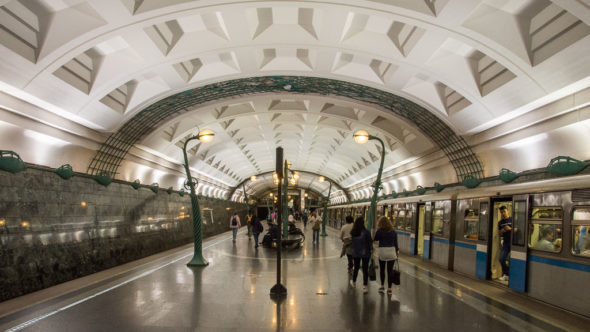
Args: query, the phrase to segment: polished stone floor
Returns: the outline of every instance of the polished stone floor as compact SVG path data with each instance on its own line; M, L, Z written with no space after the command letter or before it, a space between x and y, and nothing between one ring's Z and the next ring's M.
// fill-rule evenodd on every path
M206 268L188 268L186 264L192 256L192 245L144 261L140 264L94 281L45 300L32 300L22 309L0 312L0 329L12 331L22 330L27 331L379 331L383 330L410 331L554 331L571 329L534 314L540 311L535 309L527 313L525 309L510 306L504 301L488 297L470 287L419 266L418 259L402 256L402 285L390 296L379 293L377 283L369 281L369 292L364 295L358 281L356 290L350 287L344 258L339 258L340 246L336 230L328 229L328 237L322 238L318 246L311 243L311 229L306 230L307 240L302 248L284 253L282 284L289 290L286 298L278 303L269 297L270 288L276 283L276 250L260 248L256 251L242 228L236 243L232 243L230 232L205 240L203 253L210 263ZM486 285L493 290L499 287Z

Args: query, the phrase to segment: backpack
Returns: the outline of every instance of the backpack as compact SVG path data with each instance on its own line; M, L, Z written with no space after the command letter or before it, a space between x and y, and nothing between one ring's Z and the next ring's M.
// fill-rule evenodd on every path
M236 226L238 225L237 220L234 216L232 219L231 225L232 223L232 226Z
M320 230L320 220L318 219L316 219L312 228L312 229L318 231L316 230Z
M256 228L258 232L258 233L262 233L263 231L263 227L261 223L259 222L257 222L256 227Z

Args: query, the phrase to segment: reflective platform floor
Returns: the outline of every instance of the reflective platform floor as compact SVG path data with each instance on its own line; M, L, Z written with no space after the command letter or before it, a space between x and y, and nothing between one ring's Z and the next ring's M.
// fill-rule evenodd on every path
M283 253L282 283L288 290L287 298L277 303L270 298L270 289L276 282L276 250L261 248L255 251L253 241L246 236L245 228L240 231L237 242L232 244L230 232L203 241L203 254L211 264L203 268L190 268L185 265L193 257L192 245L183 247L15 299L0 303L0 329L11 331L318 331L378 331L385 330L408 331L562 331L588 330L589 320L538 302L499 286L454 274L412 257L401 257L402 285L389 296L378 292L378 283L369 281L369 293L363 295L360 275L356 288L350 287L345 258L340 258L340 243L337 230L328 229L328 237L321 238L319 245L313 245L311 230L310 226L306 231L307 240L302 248Z

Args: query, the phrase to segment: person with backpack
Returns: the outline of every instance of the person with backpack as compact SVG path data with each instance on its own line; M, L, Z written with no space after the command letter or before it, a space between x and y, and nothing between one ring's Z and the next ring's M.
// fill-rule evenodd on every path
M252 224L252 232L255 242L255 249L257 249L259 245L258 238L259 240L259 234L260 234L264 231L263 226L259 219L260 218L254 218L254 220Z
M312 243L317 244L315 243L319 244L319 235L321 223L321 219L317 216L317 212L318 211L314 210L311 213L311 218L310 216L309 220L312 225L313 235L313 239Z
M241 225L240 223L240 219L237 213L238 212L234 212L233 216L230 217L230 222L229 226L231 230L232 228L233 238L233 242L235 243L237 235L238 229L239 229Z

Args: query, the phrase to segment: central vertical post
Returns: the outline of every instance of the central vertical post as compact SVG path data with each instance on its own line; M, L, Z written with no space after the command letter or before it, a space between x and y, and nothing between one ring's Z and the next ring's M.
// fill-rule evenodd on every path
M281 261L282 239L281 224L283 209L282 204L282 195L286 194L282 192L282 181L285 175L283 172L283 150L281 146L276 149L276 172L278 176L278 197L279 201L278 208L278 214L277 219L279 222L277 223L279 228L277 243L277 280L276 284L272 287L270 291L271 297L279 297L286 296L288 290L281 283Z

